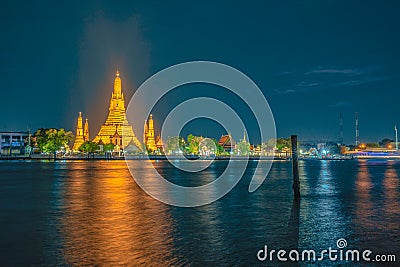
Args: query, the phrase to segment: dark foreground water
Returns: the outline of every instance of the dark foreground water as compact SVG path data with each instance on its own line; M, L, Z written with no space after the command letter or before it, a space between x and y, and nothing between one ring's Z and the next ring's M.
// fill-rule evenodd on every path
M375 254L397 254L397 265L400 261L400 190L399 185L400 161L300 161L302 199L300 203L292 202L291 162L275 162L267 180L255 193L248 193L247 189L255 163L251 161L245 176L231 192L217 202L199 208L179 208L166 205L154 200L143 192L132 179L124 161L28 162L2 162L0 165L0 266L7 266L180 266L186 265L199 266L221 265L226 266L280 265L280 261L259 262L256 253L266 245L271 249L291 248L320 250L337 247L335 242L341 238L347 239L347 249L369 249ZM175 170L165 162L154 162L161 173L178 183L197 184L200 180L209 182L225 168L226 163L218 161L200 175L184 174ZM356 264L349 262L331 262L325 259L317 265ZM358 265L372 265L361 261ZM141 162L137 160L137 167L141 168ZM309 262L299 264L308 266Z

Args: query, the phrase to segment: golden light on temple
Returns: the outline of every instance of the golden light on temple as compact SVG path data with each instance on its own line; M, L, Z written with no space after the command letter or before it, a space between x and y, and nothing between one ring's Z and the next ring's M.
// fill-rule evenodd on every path
M89 125L87 117L85 121L83 136L84 138L85 143L86 141L90 141L89 130Z
M85 142L84 137L83 122L82 118L82 114L80 111L79 114L77 121L76 134L75 139L72 150L74 151L78 151L80 146ZM86 124L85 122L85 126L86 128Z
M157 147L154 135L154 123L152 114L150 114L149 119L148 121L145 121L144 128L144 136L143 141L148 151L156 151L157 149Z
M96 136L93 141L97 143L101 142L105 144L112 143L117 146L121 148L125 148L129 145L134 145L140 150L142 149L142 145L136 137L132 127L127 120L125 106L124 95L122 91L122 82L120 77L120 73L117 69L116 76L114 82L114 89L111 97L108 116L105 122L101 127L98 134Z

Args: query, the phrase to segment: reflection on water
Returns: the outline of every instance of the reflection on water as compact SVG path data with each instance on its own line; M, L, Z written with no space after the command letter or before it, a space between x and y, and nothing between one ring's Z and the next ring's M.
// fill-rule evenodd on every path
M173 255L171 228L173 224L167 210L167 206L154 201L136 190L123 162L119 162L98 173L96 169L83 169L78 166L72 165L69 170L71 175L65 185L65 212L61 219L65 262L69 265L94 265L105 262L109 265L117 265L136 266L150 262L154 264L166 264L177 265L177 260Z
M391 161L365 161L358 161L358 170L355 183L355 196L354 194L356 224L352 226L356 231L354 238L359 246L363 246L375 251L380 251L386 253L400 253L400 237L399 233L400 211L399 205L400 201L399 190L399 177L397 173L399 169L399 162Z
M211 265L240 266L259 265L255 253L265 245L272 249L291 248L323 250L335 246L337 238L345 238L352 248L367 248L379 253L400 253L400 195L399 180L400 162L396 161L299 161L302 197L300 202L292 202L291 162L275 162L268 177L260 188L253 193L248 193L248 186L257 163L250 162L244 177L233 190L217 202L199 208L179 208L166 205L152 199L136 185L123 161L25 162L0 162L0 225L2 232L0 243L2 265L9 266L45 265L90 266L207 266ZM163 161L153 163L161 174L177 184L195 186L211 182L225 170L226 162L215 162L202 173L190 174L178 171ZM133 165L141 177L158 190L162 190L140 161L133 161Z
M357 226L364 228L369 228L374 227L375 222L372 220L374 211L375 211L373 205L371 198L371 191L373 187L370 176L366 161L360 161L355 183L355 195L356 193L355 202L355 207L356 205L355 213L357 221Z
M385 214L383 216L391 219L387 226L390 230L397 230L400 226L400 205L399 198L400 200L399 193L399 177L394 167L394 161L389 161L387 167L384 177L383 183L385 200L383 206L385 210Z
M304 168L306 172L302 173L302 182L306 185L303 193L303 197L301 201L300 216L300 233L299 237L301 249L312 249L321 250L326 249L330 246L334 246L337 239L347 237L346 228L346 220L343 213L343 199L341 199L338 187L339 182L337 177L332 174L332 170L334 167L334 162L328 161L313 161L302 164L307 164Z

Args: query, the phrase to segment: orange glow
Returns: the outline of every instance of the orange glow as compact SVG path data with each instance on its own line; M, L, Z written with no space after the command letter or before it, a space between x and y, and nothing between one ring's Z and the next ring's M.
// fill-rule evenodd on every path
M388 162L387 168L385 173L383 182L384 190L385 202L384 209L386 216L390 217L394 217L400 215L400 205L398 205L399 193L397 189L398 187L398 176L396 171L394 162ZM392 222L387 225L390 229L398 229L398 222Z
M99 132L95 138L94 138L93 142L97 143L101 140L105 145L112 142L116 145L121 145L121 143L117 144L109 137L117 136L122 137L122 147L127 147L132 141L140 150L142 147L126 117L126 112L125 108L124 95L122 91L122 84L119 71L117 71L114 83L114 89L112 93L109 110L109 114L105 122L101 127Z
M158 150L157 149L157 148L154 136L154 124L152 114L150 114L148 122L146 120L145 123L144 127L145 131L144 138L144 143L147 148L148 149L152 151Z
M366 229L373 229L377 226L369 220L369 216L375 215L376 211L374 208L371 195L371 191L373 188L373 186L368 168L365 162L360 162L355 182L355 192L356 196L355 200L355 205L356 209L355 212L357 224L361 226Z
M67 266L77 265L96 266L149 266L178 265L172 255L173 250L172 227L173 222L168 212L169 207L153 199L147 195L134 183L125 163L121 161L115 161L111 163L97 162L83 162L79 164L70 164L71 175L65 183L65 194L62 202L65 206L65 213L61 219L61 240L63 247L63 257ZM92 168L101 170L101 175L92 180ZM137 166L141 165L136 161ZM170 259L167 263L165 259Z
M83 125L82 114L80 111L79 114L77 121L76 134L75 139L72 150L74 151L78 151L79 147L85 142L84 138Z

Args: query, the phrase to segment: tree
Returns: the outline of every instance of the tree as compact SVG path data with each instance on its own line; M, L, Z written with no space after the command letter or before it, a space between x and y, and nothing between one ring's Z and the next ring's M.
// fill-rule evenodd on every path
M228 154L225 150L223 146L219 144L217 140L216 139L212 139L214 142L216 149L216 156L220 156L223 155Z
M377 143L368 143L365 145L369 148L378 148L379 146L379 144Z
M388 138L385 138L379 142L379 145L382 147L386 147L391 143L395 141Z
M217 148L215 143L213 139L200 137L199 140L198 149L198 153L202 156L209 156L214 155L214 157L217 153Z
M33 141L34 139L34 146L35 146L42 152L44 152L44 147L47 141L47 137L46 132L47 129L41 128L35 132L33 136L34 136Z
M282 151L283 149L287 149L291 148L291 139L289 138L278 138L276 142L276 146L278 150Z
M178 136L173 136L175 137L170 137L167 139L166 146L166 154L175 154L180 152L178 151L183 151L184 146L185 148L185 143L184 139Z
M340 154L340 149L339 145L335 142L327 142L325 146L325 147L328 152L328 154Z
M100 148L98 144L91 141L87 141L83 143L78 149L83 152L88 153L93 153L99 150Z
M197 136L195 136L191 134L190 133L187 137L187 153L190 154L196 155L199 154L199 145L200 143L202 138Z
M103 145L103 150L106 152L112 152L114 150L115 146L114 144L110 143Z
M250 149L250 145L249 143L245 141L242 141L237 144L237 151L238 155L245 156L249 155Z
M36 145L41 152L50 153L55 153L60 150L64 147L67 146L70 141L73 140L74 136L71 131L66 131L63 129L50 128L46 129L41 128L36 131L34 135L36 141Z
M277 139L275 138L270 138L267 143L266 146L268 148L272 149L276 147Z

